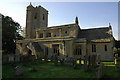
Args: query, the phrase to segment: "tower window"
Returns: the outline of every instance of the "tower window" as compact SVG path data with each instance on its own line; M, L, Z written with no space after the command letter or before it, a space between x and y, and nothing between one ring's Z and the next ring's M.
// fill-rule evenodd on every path
M45 15L43 13L43 20L45 20Z
M93 44L92 47L92 52L96 52L96 45Z
M34 19L37 19L37 12L34 17Z
M107 46L106 44L104 48L105 50L106 52L107 50Z

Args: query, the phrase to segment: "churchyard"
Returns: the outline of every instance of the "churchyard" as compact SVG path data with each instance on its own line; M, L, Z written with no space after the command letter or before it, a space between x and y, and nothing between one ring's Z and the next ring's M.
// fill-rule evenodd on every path
M47 58L41 59L43 58L34 59L31 61L27 61L23 59L23 61L17 62L12 62L3 64L2 68L2 77L5 78L88 78L93 80L96 79L111 78L118 80L119 80L120 76L120 62L117 60L116 64L115 62L98 62L95 60L95 56L86 56L84 60L71 58L68 57L60 59L57 57L55 57L51 59L45 59ZM28 59L27 57L26 59Z

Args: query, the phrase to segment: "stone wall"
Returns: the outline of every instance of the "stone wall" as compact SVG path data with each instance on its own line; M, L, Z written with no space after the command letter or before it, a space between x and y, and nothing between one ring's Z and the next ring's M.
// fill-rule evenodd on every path
M100 60L106 61L110 61L113 60L113 52L112 47L113 49L113 43L111 42L109 43L91 43L87 44L87 53L91 55L95 54L99 56L100 56ZM92 44L95 44L96 46L96 52L92 52ZM107 47L107 51L105 51L105 44Z
M86 54L90 55L94 55L94 54L100 57L100 60L106 61L111 60L113 60L113 54L112 47L113 49L113 44L112 42L96 43L87 43L85 39L80 39L82 40L78 39L69 38L67 39L60 39L62 38L58 39L53 39L55 38L51 39L53 38L49 39L35 39L31 41L35 42L34 41L39 43L39 44L43 50L42 56L45 56L46 48L48 48L48 55L46 55L50 58L53 54L54 56L53 49L53 45L57 44L59 45L59 49L60 55L59 57L63 57L66 56L70 57L81 58L83 59ZM75 50L79 45L81 48L82 55L75 55ZM96 52L92 52L92 44L95 44L96 46ZM24 52L21 54L27 54L28 52L26 48L26 50L24 49L20 51ZM35 49L32 49L33 54L33 55L40 54L35 51L33 51ZM23 42L24 46L28 41L29 43L29 40L25 40L25 42L23 39L24 44ZM107 51L105 51L105 44L107 47ZM21 47L24 48L26 47Z
M77 37L78 31L78 25L74 24L72 24L70 25L56 26L57 27L53 26L55 27L40 28L36 30L36 38L40 38L40 35L42 32L43 36L41 39L44 38L61 38L65 37L63 38L70 37ZM51 36L50 37L46 37L47 32L48 33L51 33Z

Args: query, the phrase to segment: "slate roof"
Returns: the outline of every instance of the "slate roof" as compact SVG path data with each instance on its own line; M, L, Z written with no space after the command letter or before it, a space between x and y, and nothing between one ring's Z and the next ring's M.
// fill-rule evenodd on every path
M107 42L111 41L112 38L113 40L112 31L110 28L111 27L102 27L100 28L95 28L87 29L83 29L79 30L78 37L79 38L85 38L88 40L86 41L97 42Z

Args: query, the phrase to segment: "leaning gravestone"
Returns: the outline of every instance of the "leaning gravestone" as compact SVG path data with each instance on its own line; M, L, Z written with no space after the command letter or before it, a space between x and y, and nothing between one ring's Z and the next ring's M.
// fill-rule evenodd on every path
M16 76L20 76L23 75L23 67L21 66L16 66L15 69L16 70L15 74Z

